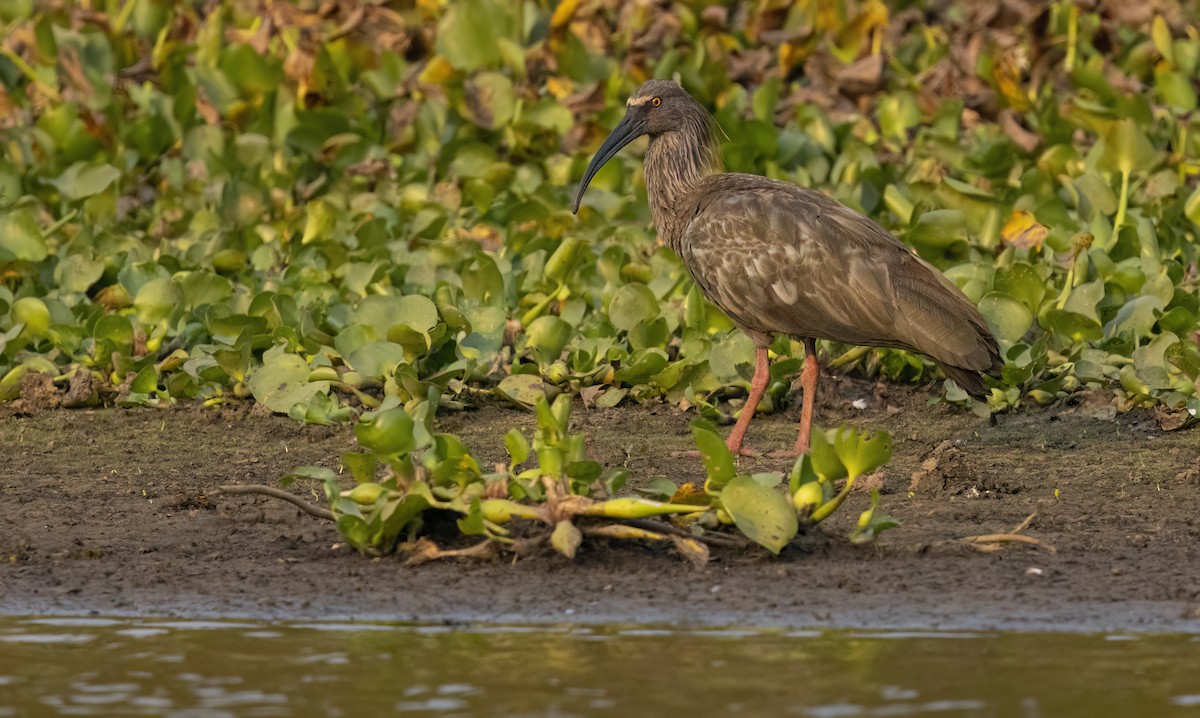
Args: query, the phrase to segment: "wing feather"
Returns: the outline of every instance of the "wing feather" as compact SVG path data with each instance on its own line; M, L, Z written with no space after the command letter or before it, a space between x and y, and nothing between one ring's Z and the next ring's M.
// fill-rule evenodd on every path
M704 292L741 328L754 335L785 334L862 345L895 347L918 351L945 365L979 371L992 371L1000 364L995 341L977 309L947 278L872 220L819 193L800 186L749 175L725 174L707 178L687 210L689 218L677 250Z

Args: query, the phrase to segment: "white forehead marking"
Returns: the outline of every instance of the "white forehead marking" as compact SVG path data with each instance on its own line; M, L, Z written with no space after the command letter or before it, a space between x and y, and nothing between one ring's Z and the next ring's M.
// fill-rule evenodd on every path
M648 97L636 98L630 97L627 101L627 107L631 107L638 106L642 105L648 102L652 98Z

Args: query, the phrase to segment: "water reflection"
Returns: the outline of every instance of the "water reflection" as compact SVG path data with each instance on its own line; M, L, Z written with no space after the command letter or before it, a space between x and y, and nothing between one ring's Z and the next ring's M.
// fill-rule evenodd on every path
M1192 637L909 632L759 632L739 629L676 631L664 628L406 626L375 624L160 621L100 618L0 619L0 715L370 716L388 713L435 716L786 715L828 718L859 716L1200 716L1200 643Z

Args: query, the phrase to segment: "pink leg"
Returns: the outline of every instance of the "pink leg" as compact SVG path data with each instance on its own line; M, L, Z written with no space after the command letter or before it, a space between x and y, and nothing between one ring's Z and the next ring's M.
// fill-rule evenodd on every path
M735 425L726 442L728 447L735 455L740 454L749 455L749 452L744 452L741 447L750 422L766 390L769 380L769 365L768 350L766 346L756 346L755 369L748 398Z
M797 454L802 454L808 451L810 443L811 429L817 383L820 372L820 368L816 353L816 344L814 339L805 339L805 358L801 378L803 394L802 410L799 433L795 449Z

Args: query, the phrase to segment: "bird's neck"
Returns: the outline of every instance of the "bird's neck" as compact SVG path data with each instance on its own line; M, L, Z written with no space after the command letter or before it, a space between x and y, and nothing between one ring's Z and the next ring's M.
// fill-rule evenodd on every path
M679 129L652 136L645 159L645 175L650 209L660 239L676 251L687 222L683 214L689 195L701 179L720 170L719 147L706 117L681 124Z

